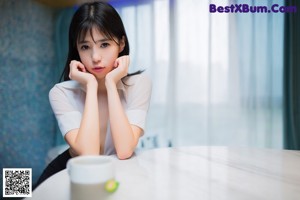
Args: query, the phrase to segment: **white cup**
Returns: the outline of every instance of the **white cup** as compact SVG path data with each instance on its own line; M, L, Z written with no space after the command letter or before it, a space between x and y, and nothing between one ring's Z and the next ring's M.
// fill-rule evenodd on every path
M71 200L88 200L101 199L105 199L109 194L104 188L107 181L115 178L115 171L112 159L107 156L80 156L72 158L68 161L67 166L68 173L71 181Z

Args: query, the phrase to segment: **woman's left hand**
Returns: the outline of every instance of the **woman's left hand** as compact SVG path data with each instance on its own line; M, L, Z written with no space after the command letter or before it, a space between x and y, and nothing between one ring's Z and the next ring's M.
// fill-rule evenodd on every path
M106 75L106 81L113 81L113 83L117 84L118 81L122 78L126 76L128 72L129 62L130 64L130 59L128 55L126 56L122 56L116 59L115 63L114 64L114 69Z

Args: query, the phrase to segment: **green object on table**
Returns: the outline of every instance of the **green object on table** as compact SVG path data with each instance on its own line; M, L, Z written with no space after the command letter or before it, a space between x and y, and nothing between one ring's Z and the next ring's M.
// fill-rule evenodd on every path
M110 193L112 193L116 191L119 185L119 184L120 183L115 180L108 180L105 184L105 190Z

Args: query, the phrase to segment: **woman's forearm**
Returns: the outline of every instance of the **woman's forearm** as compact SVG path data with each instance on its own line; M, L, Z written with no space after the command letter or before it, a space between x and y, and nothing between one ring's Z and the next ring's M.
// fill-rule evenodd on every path
M98 104L97 89L97 85L95 84L91 84L86 86L86 96L84 109L82 118L79 130L75 141L76 151L79 155L99 155L100 153L100 130L99 113Z
M109 117L111 128L113 139L118 158L120 159L124 159L129 158L132 154L136 145L138 139L134 138L134 133L122 106L119 95L117 91L116 85L112 82L106 81L106 87L107 89L108 101Z

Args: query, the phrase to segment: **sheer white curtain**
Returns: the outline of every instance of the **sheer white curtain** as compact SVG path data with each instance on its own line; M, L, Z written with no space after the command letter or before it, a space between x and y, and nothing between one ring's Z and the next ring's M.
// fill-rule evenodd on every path
M153 81L153 93L147 127L146 135L158 135L160 147L171 144L175 146L200 145L254 146L282 148L282 79L283 57L283 14L248 14L244 13L236 14L209 14L209 3L228 5L232 3L247 3L256 4L251 1L244 1L172 0L143 0L120 5L113 4L118 10L123 20L130 40L132 65L130 70L145 69ZM270 5L279 1L261 0L257 2L261 5Z

